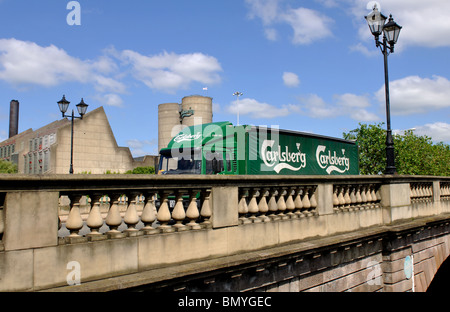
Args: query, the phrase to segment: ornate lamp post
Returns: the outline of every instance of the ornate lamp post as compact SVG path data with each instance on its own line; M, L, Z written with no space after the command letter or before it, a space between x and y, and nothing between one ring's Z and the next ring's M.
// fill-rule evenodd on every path
M74 116L74 111L72 108L72 114L70 115L64 115L67 110L70 103L70 102L65 99L65 95L63 95L63 98L59 101L57 102L63 118L65 117L70 118L71 118L71 150L70 165L69 174L73 174L73 135L74 119L76 118L83 119L83 117L87 110L88 105L84 102L83 98L82 98L80 103L76 105L80 117L76 116Z
M394 149L390 119L390 107L389 90L388 67L388 55L394 52L394 46L397 42L400 31L402 27L395 23L391 14L388 23L385 24L387 18L379 12L377 6L375 5L372 12L368 16L364 16L367 21L371 32L375 38L376 47L379 47L384 57L385 88L386 106L387 129L386 142L386 155L387 157L386 170L385 174L394 174L396 171ZM383 41L379 42L379 36L383 33Z

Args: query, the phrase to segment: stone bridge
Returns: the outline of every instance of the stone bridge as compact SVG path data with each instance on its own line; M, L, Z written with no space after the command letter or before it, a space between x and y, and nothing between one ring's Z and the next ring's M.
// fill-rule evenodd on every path
M124 175L52 175L46 176L0 175L0 291L162 291L344 291L385 292L426 291L450 252L450 177L405 176L186 176Z

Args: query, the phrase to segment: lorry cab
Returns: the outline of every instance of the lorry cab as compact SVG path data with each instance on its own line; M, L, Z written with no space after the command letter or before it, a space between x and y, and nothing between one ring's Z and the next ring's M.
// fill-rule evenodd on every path
M234 128L230 122L218 122L192 126L186 128L171 140L166 148L161 149L158 174L236 174L237 167L233 164L235 157Z

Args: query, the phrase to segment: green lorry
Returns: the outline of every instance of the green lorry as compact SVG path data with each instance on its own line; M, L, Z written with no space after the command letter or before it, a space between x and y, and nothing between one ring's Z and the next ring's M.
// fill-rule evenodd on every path
M359 175L358 147L356 142L312 134L251 125L234 126L229 122L216 122L191 126L185 128L169 142L168 146L160 150L159 174L215 174L238 175Z

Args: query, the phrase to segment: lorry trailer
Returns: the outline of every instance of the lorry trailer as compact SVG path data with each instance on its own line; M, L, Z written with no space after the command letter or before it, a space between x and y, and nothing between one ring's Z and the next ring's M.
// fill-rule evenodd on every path
M170 141L167 147L160 150L160 158L158 174L193 174L258 175L359 175L359 168L358 149L357 142L309 133L286 130L281 130L276 127L270 127L247 125L234 126L231 122L219 122L195 125L185 128Z

